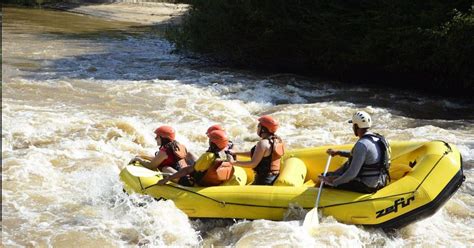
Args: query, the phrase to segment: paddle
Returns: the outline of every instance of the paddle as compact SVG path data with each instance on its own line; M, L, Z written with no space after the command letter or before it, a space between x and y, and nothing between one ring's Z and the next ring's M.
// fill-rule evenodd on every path
M322 190L324 184L325 183L321 181L320 186L318 192L317 198L315 203L315 207L307 213L304 219L303 223L303 227L309 231L313 227L319 224L318 211L318 207ZM329 155L325 168L323 175L324 176L326 176L330 163L332 157L333 156Z
M130 165L128 165L127 167L126 165L126 170L132 175L136 177L153 177L158 175L162 175L165 176L173 174L174 173L165 173L157 171L155 171L142 167Z

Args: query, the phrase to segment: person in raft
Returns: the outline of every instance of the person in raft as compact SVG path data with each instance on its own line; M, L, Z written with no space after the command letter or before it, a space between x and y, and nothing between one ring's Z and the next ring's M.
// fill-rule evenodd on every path
M226 133L222 130L215 130L208 133L207 135L209 139L209 149L202 155L200 157L193 166L189 166L182 169L166 178L159 181L157 185L163 185L172 180L186 176L190 176L194 184L200 186L217 186L227 181L232 178L234 170L231 164L227 160L233 160L232 156L227 151L229 141Z
M186 147L175 139L176 134L174 129L170 126L163 125L155 130L156 135L155 139L160 150L156 152L154 156L137 156L130 161L130 164L138 162L145 167L152 170L158 170L169 173L174 173L187 167L189 163L194 163L195 158L193 154L187 151ZM188 177L182 177L174 181L184 185L192 185Z
M350 152L330 149L327 150L327 153L332 156L340 156L349 158L345 164L334 172L328 172L325 177L320 176L320 180L332 187L342 189L364 193L373 193L387 185L390 180L389 174L390 158L390 148L388 143L382 135L367 131L372 125L372 121L370 115L363 111L357 111L348 122L352 124L353 132L359 139Z
M257 133L262 139L252 148L250 152L233 152L232 155L242 155L251 157L251 161L240 161L230 162L235 166L251 168L255 171L256 175L253 185L272 185L277 178L280 172L280 159L284 153L284 145L282 139L275 134L279 126L278 122L271 116L266 115L260 117L258 120Z
M221 125L217 124L216 124L209 127L206 132L206 135L209 136L209 133L216 130L220 130L225 132L224 128ZM227 147L227 151L232 152L230 151L234 148L234 144L233 142L229 140L228 143ZM236 156L233 156L234 160L236 159Z

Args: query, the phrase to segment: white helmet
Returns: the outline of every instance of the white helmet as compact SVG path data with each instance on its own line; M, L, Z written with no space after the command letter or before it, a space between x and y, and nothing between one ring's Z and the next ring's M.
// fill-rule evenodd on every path
M358 124L356 125L360 128L370 128L372 124L372 122L371 118L369 114L363 111L358 111L353 115L351 120L349 120L349 123Z

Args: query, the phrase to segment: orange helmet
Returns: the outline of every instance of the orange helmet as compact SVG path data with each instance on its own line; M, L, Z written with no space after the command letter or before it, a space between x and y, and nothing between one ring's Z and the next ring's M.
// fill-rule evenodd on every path
M211 126L207 129L206 134L207 135L209 135L212 131L216 130L220 130L224 131L223 127L221 125L217 124Z
M272 117L268 115L263 115L265 116L261 116L258 120L260 125L264 127L271 133L275 133L277 130L279 126L278 122Z
M209 140L216 145L219 149L223 149L226 147L227 147L229 141L228 140L227 134L224 131L220 130L214 130L208 134Z
M165 126L161 126L155 130L155 134L161 137L170 139L171 140L175 140L175 130L170 126L163 125Z

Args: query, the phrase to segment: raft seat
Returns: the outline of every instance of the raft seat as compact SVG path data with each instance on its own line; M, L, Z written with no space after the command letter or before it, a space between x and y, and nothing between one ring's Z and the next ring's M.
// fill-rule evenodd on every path
M410 165L403 163L392 163L389 170L389 173L391 181L395 181L403 177L407 174L412 171L412 167L410 167Z
M303 186L304 182L306 176L307 170L305 163L300 159L295 157L291 157L286 159L283 164L283 168L281 169L279 177L276 180L273 185L276 186Z

